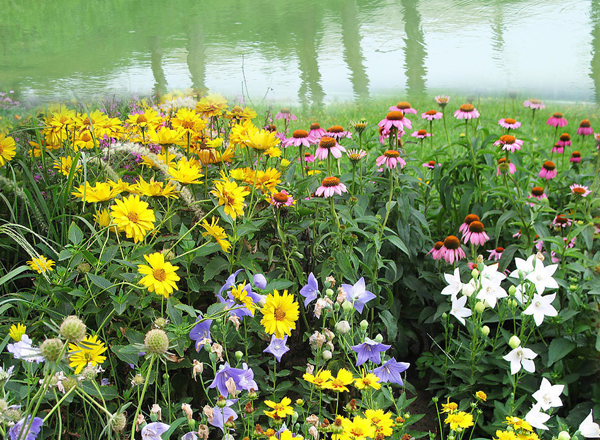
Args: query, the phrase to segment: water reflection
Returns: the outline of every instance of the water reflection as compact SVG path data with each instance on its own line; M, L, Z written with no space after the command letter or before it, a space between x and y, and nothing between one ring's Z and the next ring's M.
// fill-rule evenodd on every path
M405 43L405 71L407 79L407 93L409 97L417 97L425 94L425 77L426 75L425 62L426 53L424 41L424 34L421 25L421 17L417 8L418 0L401 0L401 4L404 10L404 15L406 38L404 39Z
M243 83L252 98L276 98L300 103L306 107L318 107L335 98L363 100L374 94L419 96L429 91L473 93L474 88L503 93L508 86L545 98L600 100L600 24L600 0L588 0L564 6L564 0L399 0L255 0L243 2L236 0L147 0L142 7L132 0L82 3L78 0L63 0L59 2L36 2L36 7L25 7L19 2L7 2L0 10L0 90L15 90L25 97L39 97L47 100L74 95L83 98L96 94L164 92L168 88L211 89L229 96L240 95ZM463 65L468 65L470 75L465 75ZM560 31L561 39L549 35ZM464 16L472 17L466 27Z

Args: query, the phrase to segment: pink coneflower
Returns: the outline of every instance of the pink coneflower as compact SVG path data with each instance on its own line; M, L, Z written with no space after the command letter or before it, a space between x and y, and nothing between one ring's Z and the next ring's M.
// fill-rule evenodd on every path
M439 260L443 258L443 253L442 249L444 245L444 242L440 241L439 241L435 243L433 248L427 253L431 255L434 260Z
M459 109L455 111L454 116L458 119L472 119L479 118L480 114L472 104L468 103L461 105Z
M600 148L600 133L595 133L594 136L595 139L597 144L597 148Z
M387 131L391 131L394 127L397 131L404 130L404 127L411 129L412 125L411 121L400 111L390 111L386 116L386 118L381 120L378 125L381 129L382 128Z
M572 220L566 217L565 214L558 214L554 219L551 224L552 227L556 229L566 228L572 225Z
M366 157L368 153L364 150L360 149L350 149L346 151L348 158L353 162L357 162Z
M304 155L304 161L308 163L312 163L315 161L315 157L312 153L308 152L305 152Z
M544 188L536 186L534 188L533 186L531 193L528 197L529 199L534 198L538 199L539 200L547 199L547 197L545 193L544 192ZM531 207L535 206L535 203L528 203Z
M551 153L563 154L564 151L564 147L559 145L557 142L553 147L551 151Z
M572 145L572 143L570 135L567 133L563 133L559 138L559 139L556 144L557 145L561 147L570 146Z
M283 119L287 121L293 120L297 120L297 117L293 114L291 112L289 108L282 108L279 113L275 114L275 119Z
M419 139L424 139L424 138L432 136L432 134L423 129L421 129L412 133L411 132L411 136L415 137Z
M474 221L480 221L480 217L478 215L474 214L470 214L466 216L464 221L459 228L459 232L462 234L463 242L465 237L465 236L468 232L470 224Z
M430 110L426 112L421 114L422 118L427 120L431 122L432 121L436 119L440 119L443 117L443 113L435 110Z
M485 231L484 226L482 222L476 220L470 223L468 232L465 234L464 239L465 244L468 244L470 242L475 245L482 245L489 240L489 237Z
M432 160L431 161L423 163L422 166L433 170L434 168L435 170L436 162ZM438 164L438 166L441 166L441 164Z
M580 135L584 136L589 135L593 135L593 129L591 128L591 124L589 120L587 119L583 119L585 120L582 120L578 129L577 130L577 134Z
M333 138L339 141L340 139L345 138L352 138L352 133L348 131L344 130L343 126L338 125L334 125L334 126L329 127L326 132L322 135L323 137L328 136Z
M271 124L264 127L265 130L271 132L276 132L277 130L277 129L276 125Z
M333 176L331 177L327 177L322 180L322 184L315 192L315 196L321 196L325 198L331 197L335 194L341 195L342 193L347 192L346 186L340 182L339 178Z
M442 109L443 110L450 100L450 97L446 95L439 95L435 97L435 100Z
M292 137L284 140L283 144L285 147L294 146L298 147L302 145L308 147L312 144L317 140L310 136L308 132L304 130L295 130L292 135Z
M563 237L563 241L565 242L567 248L572 248L575 246L576 242L576 236L567 242L567 237Z
M508 129L514 129L512 130L519 128L521 125L521 123L511 118L503 118L505 119L500 119L498 123L501 127Z
M462 250L459 239L455 236L450 235L444 241L442 248L440 248L440 253L443 259L447 262L451 264L461 259L466 258L466 253Z
M319 123L312 123L310 126L309 135L317 139L323 136L326 132L320 125Z
M295 203L294 199L287 191L283 190L273 194L270 200L271 205L281 209L282 205L287 207L291 206Z
M570 186L571 192L573 195L583 197L587 197L592 192L589 188L589 187L577 184L574 184Z
M316 158L322 160L326 160L330 152L335 158L339 158L342 156L342 152L345 152L346 150L343 146L339 145L334 137L324 136L319 140L319 146L316 150L315 154Z
M501 175L506 173L513 174L516 172L516 167L515 165L511 163L510 159L504 158L500 158L498 161L498 165L497 169L496 174L497 177Z
M416 115L417 113L416 109L410 107L412 106L407 102L397 102L399 103L395 106L389 107L389 111L400 111L404 114L410 113Z
M386 141L390 138L391 133L389 130L385 130L383 127L379 127L379 132L380 136L379 140L382 145L385 145ZM397 134L396 135L398 143L399 145L401 140L401 139L405 132L404 130L400 129L401 130L397 130Z
M488 260L491 260L496 261L500 260L505 249L502 247L498 247L492 250L488 250L488 251L490 254L488 258Z
M569 124L565 118L564 118L562 113L558 112L556 112L547 120L546 124L555 127L563 127Z
M554 162L550 161L545 161L543 164L541 169L539 173L539 177L542 178L549 180L553 179L557 176L557 172L556 167Z
M494 143L495 146L502 146L502 150L513 152L520 150L523 144L523 140L517 139L511 135L502 135L499 140Z
M394 169L399 163L402 169L407 163L400 157L400 153L395 150L386 150L383 154L376 159L376 165L381 167L384 163L389 169Z
M570 162L575 163L580 163L581 161L581 153L578 151L573 151L570 158Z
M523 103L524 107L528 107L532 109L533 110L541 109L545 109L546 107L544 103L541 100L537 99L529 99Z
M517 232L511 236L514 238L521 238L521 230L517 230L519 231Z

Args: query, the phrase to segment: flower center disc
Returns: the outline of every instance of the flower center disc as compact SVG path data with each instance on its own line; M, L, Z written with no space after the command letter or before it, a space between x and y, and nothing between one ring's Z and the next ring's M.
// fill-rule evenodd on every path
M295 130L293 133L293 138L304 138L308 137L308 132L304 130Z
M460 106L460 111L465 112L470 112L474 111L475 108L474 107L472 104L467 103Z
M336 142L334 138L330 137L322 137L320 141L319 146L322 148L330 149L336 145Z
M427 133L427 131L423 129L420 130L419 129L417 134L421 136L425 136Z
M559 112L557 112L553 114L553 117L556 118L563 118L563 114Z
M580 187L577 187L573 188L573 193L580 195L586 194L585 193L585 189Z
M340 133L344 131L344 129L342 126L338 125L334 125L334 126L329 127L327 131L331 133Z
M400 154L398 151L394 150L387 150L384 152L384 156L387 157L392 158L396 158L400 156Z
M501 141L506 144L512 144L514 143L516 139L514 136L510 135L504 135L500 137L500 141Z
M287 313L279 308L276 308L274 312L274 316L277 321L281 321L285 319Z
M162 282L166 280L166 271L163 269L161 268L153 270L153 274L154 278L159 281Z
M127 217L130 221L134 223L138 223L139 219L139 217L137 213L135 212L129 212L127 215Z
M543 165L543 168L549 171L553 171L555 169L555 165L554 162L550 161L545 161Z
M460 247L460 243L459 239L455 236L451 236L453 235L447 237L444 241L444 245L447 249L454 250L458 249Z
M310 130L317 130L321 128L319 123L312 123L310 126Z
M333 187L339 185L340 181L337 177L325 177L327 178L323 179L322 184L324 187Z
M537 196L542 196L544 192L544 189L541 187L537 187L537 186L532 188L532 195Z
M589 120L587 119L581 120L580 127L584 128L588 128L591 127L591 124Z
M426 112L426 115L430 115L430 116L438 114L437 113L437 111L435 110L430 110Z
M386 119L389 120L401 120L404 118L404 114L400 111L391 111L386 115Z
M475 233L480 233L484 231L484 225L479 221L474 221L470 223L469 227L469 231Z
M286 203L289 197L288 195L284 193L278 192L273 195L273 199L278 202L281 203Z
M515 124L516 122L516 120L511 118L505 118L505 123L510 124Z
M564 142L565 141L570 141L570 139L571 139L569 134L567 133L563 133L562 135L561 133L560 140Z
M411 105L407 102L398 102L397 106L396 107L402 110L409 109L411 108Z

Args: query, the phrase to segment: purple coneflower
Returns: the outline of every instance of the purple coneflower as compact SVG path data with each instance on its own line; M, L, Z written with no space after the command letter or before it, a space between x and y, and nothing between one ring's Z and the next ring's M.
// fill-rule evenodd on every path
M446 262L451 264L461 259L466 258L466 254L462 249L460 244L460 240L455 236L450 235L446 238L442 247L440 251L442 257Z
M426 112L421 114L422 118L427 120L431 122L432 121L437 119L441 119L443 117L443 113L435 110L430 110Z
M488 250L488 251L490 254L488 258L488 260L491 260L496 261L500 260L505 249L502 247L498 247L492 250Z
M315 196L322 196L325 198L331 197L335 194L341 195L342 193L347 192L347 188L344 184L340 182L339 178L332 176L331 177L327 177L322 180L322 184L315 192Z
M316 142L316 141L307 131L303 130L295 130L293 133L291 138L288 138L283 141L283 145L286 147L292 146L296 146L298 147L302 145L308 147Z
M305 151L303 160L308 163L311 163L315 161L315 157L312 153L308 152L306 152Z
M496 174L497 177L505 173L514 174L516 171L516 167L515 165L511 163L510 159L504 158L500 158L498 161L498 165L497 169Z
M283 206L287 207L291 206L296 203L294 199L287 191L283 190L275 193L271 196L270 203L271 205L277 208L281 208Z
M498 124L502 127L508 129L508 130L513 129L513 130L519 128L521 125L521 123L512 118L504 118L499 120Z
M470 223L468 232L464 235L464 240L466 244L470 242L475 245L482 245L489 240L489 237L485 231L484 226L482 222L476 220Z
M566 217L565 214L558 214L554 219L551 224L552 227L556 229L566 228L572 225L572 220Z
M323 136L319 142L319 147L316 149L315 156L321 160L326 160L330 152L335 158L340 158L343 152L347 151L344 147L338 144L335 138L328 136Z
M547 120L546 124L555 127L563 127L569 124L567 121L564 117L562 113L558 112L556 112Z
M581 161L581 153L578 151L573 151L570 158L570 162L573 163L580 163Z
M468 214L465 218L464 222L460 225L459 230L459 231L462 235L463 240L465 239L465 235L468 233L470 224L474 221L480 221L480 217L478 215L474 214Z
M427 253L431 255L434 260L438 260L442 259L443 255L442 254L442 249L444 245L444 242L440 241L439 241L435 243L433 248Z
M419 139L424 139L424 138L432 136L432 134L423 129L421 129L412 133L411 132L411 136L415 137Z
M589 135L593 135L593 129L591 128L591 124L589 120L587 119L583 119L585 120L582 120L578 129L577 130L577 134L580 135L584 136Z
M523 144L523 140L517 139L511 135L502 135L499 140L494 143L495 146L502 146L502 149L506 151L513 152L520 150Z
M530 99L526 101L524 101L523 106L531 108L533 110L541 109L545 109L546 107L545 105L541 100L537 99Z
M583 197L587 197L592 192L589 188L589 187L577 184L573 184L570 186L571 192L573 195Z
M310 125L309 135L317 139L323 136L326 132L323 128L321 128L320 124L315 122Z
M389 139L391 133L389 130L385 130L383 127L379 127L379 132L380 136L379 140L382 145L385 145L387 139ZM397 131L396 138L399 145L403 135L405 134L405 130L400 129L398 130Z
M348 158L353 162L357 162L366 157L368 153L364 150L360 149L350 149L346 151Z
M459 109L455 111L454 116L458 119L472 119L479 118L480 114L474 106L469 103L461 105Z
M389 107L389 111L400 111L404 114L405 114L409 113L417 115L417 110L413 108L411 108L411 105L407 102L397 102L399 103L395 106Z
M352 138L352 133L348 131L344 130L343 126L338 125L334 125L334 126L329 127L326 132L321 136L327 136L332 137L338 141L343 138Z
M386 116L386 118L381 120L378 125L382 129L389 132L394 128L399 131L404 130L404 127L411 129L412 125L411 121L407 118L404 115L401 111L390 111Z
M539 177L542 178L549 180L553 179L557 176L557 172L556 167L554 162L550 161L545 161L543 164L541 169L539 173Z
M450 97L446 95L437 95L435 98L435 100L442 109L443 110L450 100Z
M279 113L275 114L275 119L283 119L287 121L293 120L297 120L297 117L293 114L291 112L289 108L282 108Z
M386 150L383 155L378 157L376 161L377 166L381 166L384 164L390 169L394 169L399 163L401 168L405 168L406 162L400 157L400 153L396 150Z
M422 166L433 170L434 168L435 170L436 162L432 160L431 161L423 163ZM438 164L438 166L441 166L441 164Z
M572 144L570 135L568 133L564 133L558 138L560 139L556 142L556 146L563 147L567 146L571 146Z
M544 188L538 186L534 186L531 191L531 193L528 197L529 199L534 198L538 199L539 200L547 199L547 195L544 192ZM535 206L535 203L529 203L531 207Z

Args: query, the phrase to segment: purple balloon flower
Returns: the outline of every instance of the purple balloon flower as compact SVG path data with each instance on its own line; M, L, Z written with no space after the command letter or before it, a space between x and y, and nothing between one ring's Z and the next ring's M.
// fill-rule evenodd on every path
M348 301L352 302L359 313L362 313L365 304L376 297L372 292L366 291L364 278L362 276L354 285L342 284L341 286L345 292L347 297Z
M213 321L209 319L205 320L197 323L192 329L189 334L190 339L196 341L196 349L199 353L201 346L200 342L207 339L211 339L210 331L210 327Z
M221 395L225 396L229 393L226 386L226 383L229 378L232 378L235 384L237 389L249 391L251 389L258 390L258 386L254 379L254 371L248 367L247 363L243 363L243 369L233 368L226 362L219 370L209 388L214 388L216 387Z
M300 291L300 294L306 298L304 304L305 308L311 302L317 298L318 291L318 283L315 277L311 271L308 277L308 284L303 287Z
M391 382L392 383L396 383L403 386L404 384L400 375L400 374L408 369L411 364L403 362L398 362L394 359L396 358L392 358L383 365L373 370L373 373L379 377L381 383Z
M218 297L219 295L222 299L222 292L228 290L235 285L237 274L243 269L239 269L228 277L225 283L221 288L218 293Z
M254 379L254 373L252 369L248 367L247 363L243 363L242 366L243 368L240 373L238 382L235 384L239 388L248 391L252 390L257 391L259 387Z
M226 400L226 406L222 408L218 406L213 407L214 416L212 422L208 421L211 425L219 428L225 433L224 426L225 422L231 418L235 421L239 416L229 407L234 404L238 400L236 399L234 400Z
M154 422L144 426L141 431L142 440L162 440L161 434L169 430L170 426L161 422Z
M262 274L255 274L253 280L254 286L260 289L265 289L267 285L267 281L264 275Z
M270 344L263 352L269 353L275 356L275 357L279 363L283 355L290 350L286 345L287 340L288 336L284 335L283 339L278 339L275 334L273 334L271 340Z
M391 345L386 345L372 340L368 338L365 338L365 342L361 344L351 347L357 354L357 362L356 366L360 366L368 360L369 360L376 364L381 364L381 352L385 351L391 347Z
M181 439L182 440L198 440L198 436L196 432L192 431L190 431L182 436Z
M35 440L37 437L43 424L43 420L39 417L35 417L31 422L31 416L27 416L27 423L25 423L25 418L18 421L9 431L10 439L13 440ZM28 432L26 437L22 437L22 433Z

